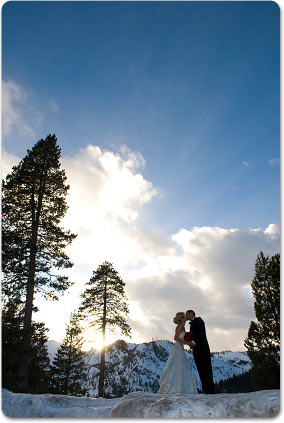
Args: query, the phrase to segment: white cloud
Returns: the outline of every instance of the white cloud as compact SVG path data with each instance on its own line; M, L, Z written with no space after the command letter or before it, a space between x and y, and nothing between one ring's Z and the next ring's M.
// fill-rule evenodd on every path
M242 164L247 167L251 166L250 165L248 162L244 161L243 160Z
M73 158L63 158L63 166L66 170L71 188L68 201L70 205L70 210L68 218L76 222L78 229L85 227L89 228L91 224L95 228L94 222L105 220L108 222L120 220L124 222L130 222L136 220L139 213L139 209L156 195L157 191L149 181L145 180L141 173L136 172L136 169L145 164L143 158L140 154L136 154L122 146L123 155L109 151L103 151L97 146L89 145L86 150L83 150Z
M270 224L265 231L265 234L269 234L272 238L275 237L275 238L279 238L280 229L278 225L276 224Z
M156 267L160 267L160 272L152 275L143 276L143 271L136 273L128 288L131 298L135 298L138 306L142 309L147 317L152 316L151 323L144 329L147 336L171 337L173 331L172 318L176 312L192 308L203 317L206 323L208 336L212 350L231 349L235 350L244 349L243 341L247 334L250 321L254 319L253 298L249 287L254 274L254 266L257 255L261 249L266 254L272 255L280 250L280 233L278 225L270 225L267 230L257 229L244 230L213 227L197 227L190 230L183 229L171 237L176 243L175 251L156 258ZM228 332L228 336L224 337L224 332ZM167 269L162 263L167 263Z
M18 164L20 160L21 159L17 156L9 153L3 148L2 147L1 154L2 158L1 163L1 174L2 178L6 178L4 177L11 171L12 167Z
M50 100L49 105L52 112L56 113L60 111L61 110L58 104L55 100Z
M237 350L244 350L243 342L248 330L250 321L255 319L253 305L254 299L251 293L250 286L254 273L254 266L257 255L261 249L266 254L272 255L279 251L280 237L276 224L271 232L271 225L267 230L255 229L244 230L215 228L194 228L190 230L183 229L172 237L166 235L162 236L134 228L124 232L121 228L113 234L114 245L109 245L110 257L104 257L108 250L104 240L104 234L90 240L82 235L80 246L90 264L77 265L79 249L72 251L75 268L71 273L77 283L73 290L73 295L66 295L58 306L58 311L69 310L65 317L79 302L79 295L92 272L105 258L112 261L126 283L126 292L130 302L130 322L134 337L133 341L142 342L153 338L172 339L174 328L172 319L176 312L192 308L205 320L208 338L212 352L226 349ZM62 334L63 329L54 318L53 333L55 329ZM89 335L90 339L97 339L94 333ZM108 336L108 342L113 341L113 336ZM54 308L54 317L58 314ZM52 319L49 312L48 320Z
M43 119L42 114L37 111L32 105L28 104L29 94L24 88L14 82L14 81L9 80L7 81L2 81L2 127L3 135L7 136L14 132L23 136L35 136L35 129L39 127Z
M279 228L275 225L270 225L266 230L258 229L243 230L206 227L187 229L182 229L172 236L164 233L156 233L140 227L138 218L143 206L147 205L158 192L137 170L146 164L143 159L126 148L122 149L125 155L102 150L98 147L90 146L76 156L63 161L71 185L69 224L79 236L70 250L73 260L86 270L86 282L90 277L92 271L104 260L110 260L126 282L126 291L131 301L131 323L135 339L141 341L158 337L171 338L173 329L172 318L177 311L193 308L206 320L208 335L213 350L224 349L244 349L243 344L250 322L254 318L253 301L250 289L256 257L261 249L266 254L273 254L279 250ZM232 334L224 339L224 331L228 331ZM139 319L135 318L135 314L140 315Z
M140 342L154 338L172 339L174 328L172 318L176 312L192 308L205 319L208 337L212 351L227 349L244 350L243 341L247 334L250 322L254 318L253 301L250 286L254 273L254 266L257 255L261 250L267 255L273 255L280 250L280 230L276 224L271 224L265 229L260 228L241 230L236 228L204 227L182 228L176 234L159 233L141 226L140 219L143 210L159 192L143 175L140 170L146 165L142 155L133 152L124 146L116 153L112 151L104 151L97 146L90 145L72 157L62 157L62 163L67 172L68 182L71 186L68 201L70 208L63 222L66 227L79 235L67 252L74 263L74 268L69 271L71 279L76 283L57 304L41 302L37 319L46 321L47 326L51 328L50 337L59 340L64 336L64 325L67 321L72 310L79 305L81 292L95 269L105 260L111 261L126 283L126 293L130 300L130 323L133 330L133 341ZM96 338L96 333L89 333L90 346ZM109 335L106 341L111 342L114 338ZM62 316L59 323L57 315Z
M268 160L268 164L272 166L280 164L280 159L278 158L273 158Z

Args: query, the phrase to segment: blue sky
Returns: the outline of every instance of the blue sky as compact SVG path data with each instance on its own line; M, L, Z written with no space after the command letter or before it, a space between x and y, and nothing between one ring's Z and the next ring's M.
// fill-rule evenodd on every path
M129 2L73 2L10 2L3 7L3 78L13 80L30 91L33 104L45 117L36 135L43 138L47 133L56 133L62 146L63 154L70 154L94 140L103 148L124 143L134 150L142 153L147 163L145 175L164 191L166 198L153 206L155 222L160 213L160 205L168 216L167 226L171 231L179 226L210 225L223 225L227 227L264 227L271 221L279 221L279 165L270 166L268 160L279 157L279 8L273 2L226 2L222 3L194 2ZM15 153L23 154L36 139L4 140L4 146ZM50 99L54 99L60 108L60 113L54 113L48 109Z
M8 125L2 139L2 149L9 155L21 158L36 141L50 133L56 133L62 148L62 156L71 160L90 145L118 154L121 145L126 145L133 153L142 155L146 163L141 172L145 181L150 181L157 191L138 213L137 226L147 231L172 236L183 228L190 232L193 227L218 227L228 230L234 228L243 231L260 228L264 231L272 224L280 224L280 123L279 52L280 46L279 7L273 2L12 2L5 3L2 12L2 80L9 84L7 107Z

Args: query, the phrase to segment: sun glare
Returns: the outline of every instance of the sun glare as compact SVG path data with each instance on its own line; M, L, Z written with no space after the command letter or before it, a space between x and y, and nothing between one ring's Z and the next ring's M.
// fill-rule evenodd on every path
M199 283L199 287L203 290L207 290L210 287L211 283L208 279L204 279Z
M92 349L99 350L101 350L103 346L102 336L101 334L87 333L86 333L84 337L84 339L85 339L82 347L83 351L88 351ZM107 336L106 339L105 346L109 345L110 343L114 342L113 338L111 341Z
M82 347L83 351L89 351L92 349L98 350L99 351L103 348L103 344L102 337L101 333L94 333L94 332L90 330L91 331L86 331L84 338L84 342ZM106 334L105 345L106 347L111 344L120 339L122 339L126 341L127 342L135 342L135 341L132 336L132 338L125 337L118 333L107 332Z

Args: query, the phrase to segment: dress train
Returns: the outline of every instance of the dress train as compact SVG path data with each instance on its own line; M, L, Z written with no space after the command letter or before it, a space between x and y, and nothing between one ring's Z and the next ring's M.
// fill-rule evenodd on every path
M167 362L162 372L161 377L159 382L160 386L158 393L177 394L196 394L197 390L192 374L188 360L185 353L184 346L180 342L176 342L172 349ZM179 335L182 340L185 333L184 331Z

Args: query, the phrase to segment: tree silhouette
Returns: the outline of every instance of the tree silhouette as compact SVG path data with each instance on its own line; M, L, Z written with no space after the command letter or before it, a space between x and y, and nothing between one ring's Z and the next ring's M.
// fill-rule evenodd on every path
M86 382L87 376L87 369L85 359L85 354L82 350L83 338L83 330L80 324L80 316L75 312L73 312L70 317L70 321L66 328L66 335L55 356L51 368L51 391L54 393L67 395L80 396L86 394L86 389L84 386L84 379Z
M276 254L270 258L269 256L265 257L261 251L257 257L255 268L255 275L251 285L253 294L255 298L254 308L256 317L256 321L252 321L249 328L248 335L244 342L248 351L248 355L252 362L251 376L254 385L257 390L266 389L278 389L280 386L280 254Z
M2 314L2 386L12 391L17 391L19 382L19 370L21 359L21 350L19 346L21 343L23 335L23 324L24 318L23 309L23 305L20 301L16 302L14 297L12 300L3 305ZM30 367L29 376L29 384L30 390L34 393L42 393L47 392L47 388L48 382L50 361L48 355L47 347L46 343L48 339L47 334L48 330L43 323L32 322L31 329Z
M129 313L126 296L124 290L125 284L111 263L106 261L93 272L93 275L87 284L87 288L82 295L82 303L80 310L89 321L90 326L99 330L102 334L103 345L101 351L99 385L98 393L99 397L104 395L104 385L106 365L105 360L105 335L107 329L114 331L118 328L125 335L130 336L131 330L126 321L126 317Z
M57 299L56 293L63 293L71 284L67 277L57 273L56 269L69 268L73 266L64 251L65 247L71 243L76 236L69 231L65 231L59 224L66 213L68 207L65 199L69 188L66 181L65 171L60 168L60 149L55 135L50 135L38 141L17 166L13 167L12 171L3 182L2 193L2 253L3 275L2 292L7 301L20 292L21 299L24 303L24 323L21 350L20 380L18 390L22 392L27 392L28 388L29 364L30 360L32 312L36 310L33 305L35 292L42 292L46 298Z

